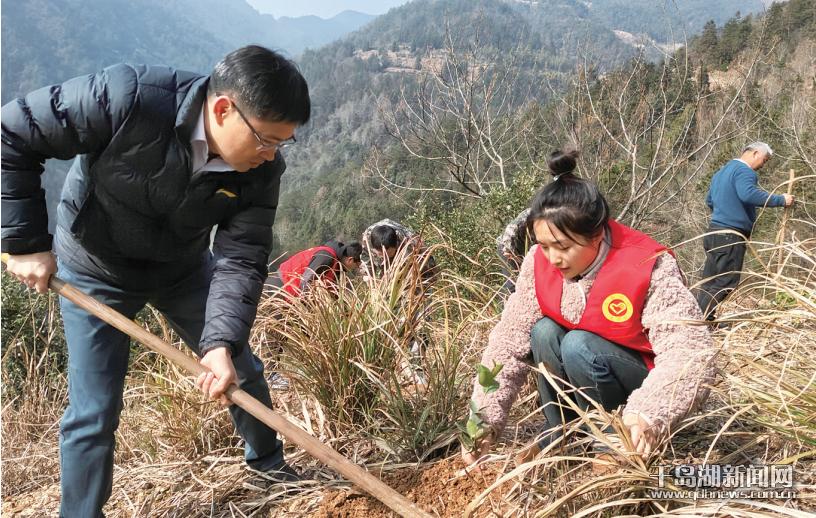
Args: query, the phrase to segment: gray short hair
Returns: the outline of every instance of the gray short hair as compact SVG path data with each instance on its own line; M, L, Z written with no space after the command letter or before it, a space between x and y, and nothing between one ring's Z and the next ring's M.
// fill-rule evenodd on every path
M743 154L750 150L762 151L766 153L768 157L773 156L773 151L767 143L759 141L755 141L745 146L742 151Z

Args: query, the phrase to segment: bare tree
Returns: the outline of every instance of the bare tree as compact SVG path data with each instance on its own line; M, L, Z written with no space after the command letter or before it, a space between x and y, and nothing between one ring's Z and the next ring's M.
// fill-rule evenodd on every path
M523 169L541 170L546 167L543 156L558 145L574 145L582 151L579 173L596 181L614 204L616 218L636 227L656 222L679 241L703 230L709 218L700 191L701 180L721 166L748 139L761 138L763 114L752 110L750 99L764 62L773 51L758 31L754 44L727 71L709 71L701 59L693 60L686 41L658 62L648 59L644 52L616 71L604 71L586 50L567 87L541 80L533 90L529 77L544 78L546 74L522 70L527 65L521 48L503 60L480 51L478 36L467 45L456 44L448 29L446 48L437 68L423 73L415 91L404 87L396 104L380 106L390 134L410 157L428 161L441 170L432 184L415 185L395 173L393 164L379 149L370 155L365 169L396 195L407 190L451 193L480 198L495 186L510 187L515 174ZM803 136L813 123L813 98L801 94L791 108L791 119L781 131L801 162L812 169L813 144Z
M686 195L703 174L713 167L709 160L718 145L734 139L749 130L753 122L745 120L744 90L754 78L756 66L764 52L755 49L741 69L733 71L726 88L714 94L709 90L706 69L692 65L687 52L683 49L658 64L650 63L642 54L626 68L598 78L592 64L584 62L569 92L560 99L559 108L550 124L552 133L572 142L583 151L582 174L598 181L615 200L618 208L616 218L636 226L670 207L683 207Z
M519 164L527 160L526 140L532 128L532 119L524 116L523 101L537 97L531 90L535 88L534 82L523 83L522 74L532 72L522 67L520 61L529 58L530 52L520 44L515 51L500 54L496 51L485 51L479 39L478 29L470 41L463 42L453 36L450 26L446 24L445 49L431 51L414 83L403 85L396 103L381 103L380 110L388 132L411 157L429 161L444 172L430 185L414 186L396 180L378 150L371 153L366 163L366 171L380 179L384 187L392 190L439 191L480 198L494 185L507 187Z

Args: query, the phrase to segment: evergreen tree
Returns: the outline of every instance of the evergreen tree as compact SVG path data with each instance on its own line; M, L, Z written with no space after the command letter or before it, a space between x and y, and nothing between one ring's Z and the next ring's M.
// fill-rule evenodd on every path
M789 30L793 31L804 28L807 34L812 35L816 34L816 3L812 0L791 0L788 4L788 12L786 17L789 22Z
M785 13L784 4L775 1L769 8L765 17L765 36L768 41L773 42L783 39L785 34Z
M711 62L718 62L719 58L719 40L716 23L712 20L709 20L704 26L702 33L699 38L696 47L702 58Z
M719 56L721 65L727 66L748 43L745 33L745 31L739 12L724 25L719 45Z
M698 87L700 92L704 94L708 92L709 86L708 68L705 62L701 62L699 70Z

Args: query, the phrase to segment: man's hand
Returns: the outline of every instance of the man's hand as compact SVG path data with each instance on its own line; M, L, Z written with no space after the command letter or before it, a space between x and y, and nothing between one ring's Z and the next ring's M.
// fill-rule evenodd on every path
M785 202L784 207L788 207L792 206L795 200L795 196L788 194L783 194L784 198L785 198Z
M16 255L10 255L7 262L7 271L23 283L29 288L35 288L38 293L46 293L48 289L48 283L51 276L58 271L54 255L49 251L30 254Z
M208 352L201 360L200 364L210 371L201 374L197 379L195 383L197 388L212 400L218 400L224 407L233 404L224 394L227 388L236 381L237 375L231 357L229 348L223 347L218 347Z
M657 444L659 438L656 429L649 426L647 422L638 414L630 413L623 416L623 424L628 427L630 436L634 451L644 457L648 456Z

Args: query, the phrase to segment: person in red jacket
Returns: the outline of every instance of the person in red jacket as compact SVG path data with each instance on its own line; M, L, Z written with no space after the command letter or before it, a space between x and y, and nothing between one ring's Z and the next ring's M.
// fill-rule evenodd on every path
M717 368L712 360L716 351L706 326L693 325L702 321L702 314L681 273L671 251L648 236L611 219L609 207L597 185L573 174L578 152L553 152L548 164L555 180L542 188L532 202L528 223L536 242L523 260L515 290L508 300L500 321L491 333L480 363L489 368L501 363L502 367L495 378L498 388L486 392L476 379L472 398L484 425L485 438L474 450L462 449L464 461L472 464L498 438L506 422L510 408L527 379L530 361L537 366L543 365L577 407L586 410L593 408L591 399L610 412L623 405L622 418L636 453L647 454L704 400ZM564 434L564 424L578 416L543 375L537 374L538 392L547 424L538 441L520 456L525 460L545 448ZM596 442L595 448L602 453L604 445Z
M318 279L330 284L335 284L341 269L347 272L353 272L360 266L362 249L362 245L357 241L346 244L337 240L331 240L323 245L307 249L297 253L282 263L274 274L268 277L266 283L266 289L273 292L282 290L292 297L298 297L307 292L314 281Z

